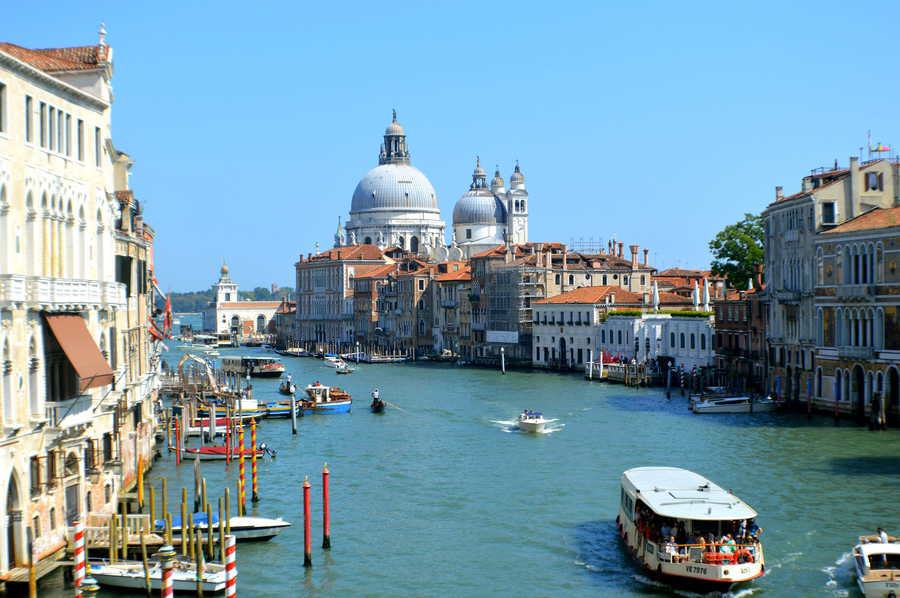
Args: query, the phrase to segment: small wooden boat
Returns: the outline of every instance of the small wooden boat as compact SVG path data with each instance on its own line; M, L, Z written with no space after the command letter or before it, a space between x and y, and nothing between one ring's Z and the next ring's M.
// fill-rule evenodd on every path
M386 403L378 396L377 391L373 393L372 401L370 407L372 413L381 414L385 412Z
M279 386L279 391L280 393L288 396L293 395L296 391L296 385L292 382L292 378L289 374L287 377L282 380Z
M89 559L91 574L100 586L143 590L146 584L143 564L139 561L124 561L113 563L98 559ZM172 576L173 588L176 592L195 592L197 587L197 571L194 563L186 560L175 559ZM226 574L224 565L217 563L205 563L201 575L203 593L222 593L226 586ZM161 590L162 574L162 565L155 555L148 563L151 588L156 591Z
M900 543L894 536L887 536L887 543L878 535L860 536L859 542L853 549L853 559L856 578L860 590L866 598L887 598L900 596Z
M290 401L279 401L269 403L265 405L267 416L267 418L291 418L291 406ZM295 411L297 415L302 417L303 413L301 401L299 400L295 402Z
M350 411L352 400L350 394L338 387L323 385L317 381L313 384L307 386L305 390L308 398L302 402L304 414L322 414L345 413Z
M544 433L545 425L553 420L548 420L543 417L542 413L526 410L521 413L517 421L517 427L524 432L535 433Z
M275 518L270 518L254 516L232 516L229 520L231 534L239 541L266 541L275 537L284 529L292 525L281 517ZM208 527L208 514L199 512L192 515L192 524L194 528L205 531ZM172 533L175 538L180 538L182 531L182 521L180 516L172 516ZM166 522L162 520L156 520L154 524L157 531L165 531ZM212 516L213 530L217 528L219 521L219 514L213 511Z
M199 455L200 461L219 460L226 460L228 453L226 446L217 445L215 446L204 446L197 448L185 448L183 452L185 459L189 459ZM231 446L231 459L239 459L241 454L241 450L239 446ZM245 447L243 453L245 458L252 458L253 451L251 447ZM257 448L256 453L257 458L264 457L267 451L261 448Z

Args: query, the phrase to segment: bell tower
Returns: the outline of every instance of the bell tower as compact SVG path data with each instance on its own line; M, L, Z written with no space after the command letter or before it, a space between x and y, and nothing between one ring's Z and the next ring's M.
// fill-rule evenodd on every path
M228 265L224 261L220 271L220 278L214 286L216 300L216 305L221 305L226 302L234 302L238 301L238 285L230 278Z
M513 173L510 177L510 187L506 194L506 198L508 218L508 238L511 243L524 243L528 241L528 205L529 201L528 194L525 184L525 178L517 161Z

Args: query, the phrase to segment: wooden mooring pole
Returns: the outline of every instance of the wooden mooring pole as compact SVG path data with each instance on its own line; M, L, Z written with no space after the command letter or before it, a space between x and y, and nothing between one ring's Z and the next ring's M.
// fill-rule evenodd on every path
M329 551L331 547L330 524L330 513L329 490L329 477L330 473L326 464L323 465L322 478L323 513L323 539L322 548Z
M304 515L304 567L308 568L312 567L311 550L311 524L310 501L310 492L311 486L307 477L304 481L302 490Z

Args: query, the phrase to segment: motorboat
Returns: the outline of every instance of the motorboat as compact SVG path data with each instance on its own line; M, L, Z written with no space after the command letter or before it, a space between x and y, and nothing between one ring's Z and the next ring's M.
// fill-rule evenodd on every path
M265 541L273 538L292 524L280 517L276 518L270 518L254 516L232 516L229 520L230 533L239 541ZM198 512L192 514L192 528L203 531L208 530L208 523L209 519L206 513ZM172 516L172 533L174 537L180 537L182 532L182 523L181 516ZM156 520L154 524L157 531L164 531L167 523L163 520ZM212 519L213 530L217 528L219 521L219 516L218 512L212 512Z
M619 534L625 547L651 575L664 582L684 586L702 593L713 591L724 593L735 584L748 582L765 574L763 547L757 535L752 533L738 543L731 534L737 535L737 522L744 521L751 523L746 529L752 530L755 525L756 511L730 491L691 471L673 467L640 467L625 471L621 477L619 511L616 521ZM710 544L689 543L681 544L660 539L660 532L665 526L683 529L687 538L711 536L725 540Z
M897 598L900 594L900 543L896 537L886 536L888 541L884 542L878 534L859 537L859 543L853 548L853 559L856 578L860 590L866 598Z
M291 418L291 401L278 401L265 404L266 414L267 418ZM295 403L295 414L302 417L303 413L302 408L302 401L298 400Z
M370 409L372 413L379 414L383 414L385 411L386 404L380 397L379 391L377 389L372 392L372 401L370 405Z
M541 413L527 410L518 415L517 426L521 431L532 433L542 433L544 430L546 425L550 420L545 419Z
M345 362L335 367L335 372L338 374L349 375L356 371L354 368L350 367L350 365Z
M751 396L725 396L727 397L709 398L697 401L691 403L691 408L693 412L697 414L708 413L753 413L774 411L780 404L769 397L763 397L759 398Z
M277 349L272 349L276 354L287 357L308 357L312 355L304 349L300 348L295 348Z
M89 559L91 575L101 587L120 588L144 590L146 583L145 573L142 561L121 561L113 563L99 559ZM175 559L173 563L172 578L173 590L177 592L195 592L197 588L197 571L194 563L185 559ZM226 575L225 566L219 563L206 562L201 569L201 586L204 593L219 593L224 591L226 586ZM151 588L157 592L161 590L162 577L162 565L157 555L147 561Z
M340 356L328 354L324 356L324 365L328 367L337 368L342 366L346 366L346 363Z
M307 386L305 390L307 396L306 400L302 401L304 414L322 414L343 413L350 412L352 401L350 394L337 386L331 386L323 385L317 381Z
M185 448L183 451L184 458L189 459L198 456L201 461L227 460L228 456L228 447L221 445L205 446L197 448ZM239 446L235 445L231 447L231 459L235 460L240 458L242 452ZM274 452L261 446L256 448L256 454L257 458L261 458L268 453L272 454ZM244 447L243 454L245 458L251 458L254 450L250 447Z
M279 393L289 396L295 394L297 389L296 386L292 381L292 378L289 374L287 377L282 380L279 386Z

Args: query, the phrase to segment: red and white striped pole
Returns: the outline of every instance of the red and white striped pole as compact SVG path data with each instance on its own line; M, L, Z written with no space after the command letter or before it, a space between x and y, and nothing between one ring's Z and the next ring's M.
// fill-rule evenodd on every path
M226 598L232 598L236 597L236 578L237 574L236 563L236 542L234 534L225 536L225 561L226 583L225 594Z
M75 591L76 597L82 597L82 591L81 587L85 577L84 530L84 524L80 519L74 523L74 533L73 537L74 543L74 563L73 572Z
M159 553L161 560L162 567L161 590L161 598L173 598L174 594L173 575L174 558L176 553L173 547L168 544L160 548Z

